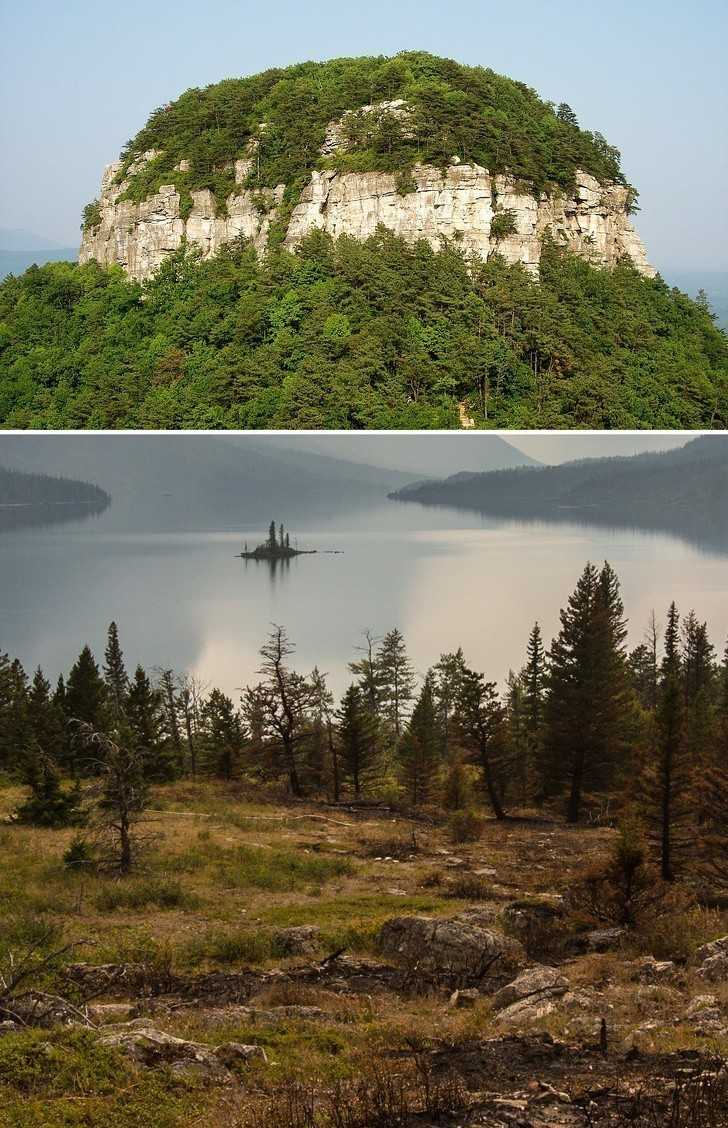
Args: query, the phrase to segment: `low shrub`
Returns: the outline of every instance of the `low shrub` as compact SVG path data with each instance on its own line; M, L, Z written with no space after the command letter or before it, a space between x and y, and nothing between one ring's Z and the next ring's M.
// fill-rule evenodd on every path
M482 835L485 823L484 819L472 809L453 812L448 821L448 831L451 841L457 844L478 841Z

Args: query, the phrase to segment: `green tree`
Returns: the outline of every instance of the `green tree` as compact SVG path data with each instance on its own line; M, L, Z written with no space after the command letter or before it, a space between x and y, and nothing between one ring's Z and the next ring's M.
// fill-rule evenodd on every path
M440 763L440 753L436 719L434 684L434 675L430 672L426 677L409 722L398 749L400 773L412 806L418 807L431 801L435 790Z
M626 674L625 636L626 632L618 579L606 562L601 571L587 564L565 609L561 611L561 629L552 646L549 657L548 690L545 713L546 787L550 794L567 789L566 815L569 822L578 822L586 787L608 794L624 751L628 716L629 689Z
M243 731L240 718L235 710L232 700L218 689L213 689L202 708L206 758L208 770L217 777L229 781L233 779L238 772L243 748Z
M107 703L115 720L122 716L125 711L129 682L124 664L123 653L120 645L117 625L113 621L109 624L105 654L104 677L107 688Z
M381 709L383 718L393 736L394 740L398 741L402 733L407 716L409 705L413 698L415 681L414 671L407 655L404 637L398 629L394 628L384 636L377 654L377 665L379 680Z
M343 777L351 788L356 799L361 798L379 778L381 770L381 762L376 721L363 697L360 687L354 684L345 691L338 713L338 732L341 768Z
M470 752L479 766L482 782L494 815L499 821L506 817L503 803L501 770L503 766L505 713L498 696L495 683L485 681L484 675L465 667L457 701L456 721L463 747Z

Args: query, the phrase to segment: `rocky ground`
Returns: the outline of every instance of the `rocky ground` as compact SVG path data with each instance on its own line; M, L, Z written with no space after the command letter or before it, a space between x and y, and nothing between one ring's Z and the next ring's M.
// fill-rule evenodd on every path
M122 881L66 872L60 862L68 835L7 825L1 830L0 927L0 1125L220 1126L299 1128L404 1128L408 1126L620 1126L716 1128L728 1124L728 917L676 900L637 932L575 914L571 893L583 865L608 853L615 833L608 829L573 829L535 817L488 824L479 842L454 845L443 828L390 813L262 803L214 788L176 785L155 796L154 837L138 876ZM29 973L8 989L24 965Z

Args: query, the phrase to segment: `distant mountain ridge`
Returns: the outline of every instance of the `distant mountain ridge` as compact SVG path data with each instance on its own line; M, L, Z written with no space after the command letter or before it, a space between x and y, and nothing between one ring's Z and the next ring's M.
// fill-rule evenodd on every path
M584 459L555 466L496 471L484 474L461 472L440 481L406 486L388 495L396 500L469 509L488 514L536 520L583 521L594 524L649 529L680 535L721 551L728 550L728 436L704 435L675 450L612 458Z

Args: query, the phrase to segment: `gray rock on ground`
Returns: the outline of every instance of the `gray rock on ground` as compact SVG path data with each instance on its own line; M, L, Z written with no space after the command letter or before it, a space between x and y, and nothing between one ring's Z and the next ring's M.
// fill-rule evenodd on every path
M164 1065L179 1075L194 1076L221 1082L231 1080L230 1067L256 1059L267 1061L263 1047L229 1042L215 1047L182 1039L143 1024L143 1020L134 1020L127 1024L119 1024L112 1030L102 1033L99 1039L101 1045L118 1050L142 1067L151 1068Z
M703 979L709 982L723 982L728 981L728 934L702 946L697 951L694 958L694 962L697 966L697 974Z
M415 972L452 987L477 986L489 980L503 982L503 977L511 975L526 961L521 944L480 920L477 911L447 918L434 918L422 916L410 916L393 918L385 922L380 931L378 941L381 953Z

